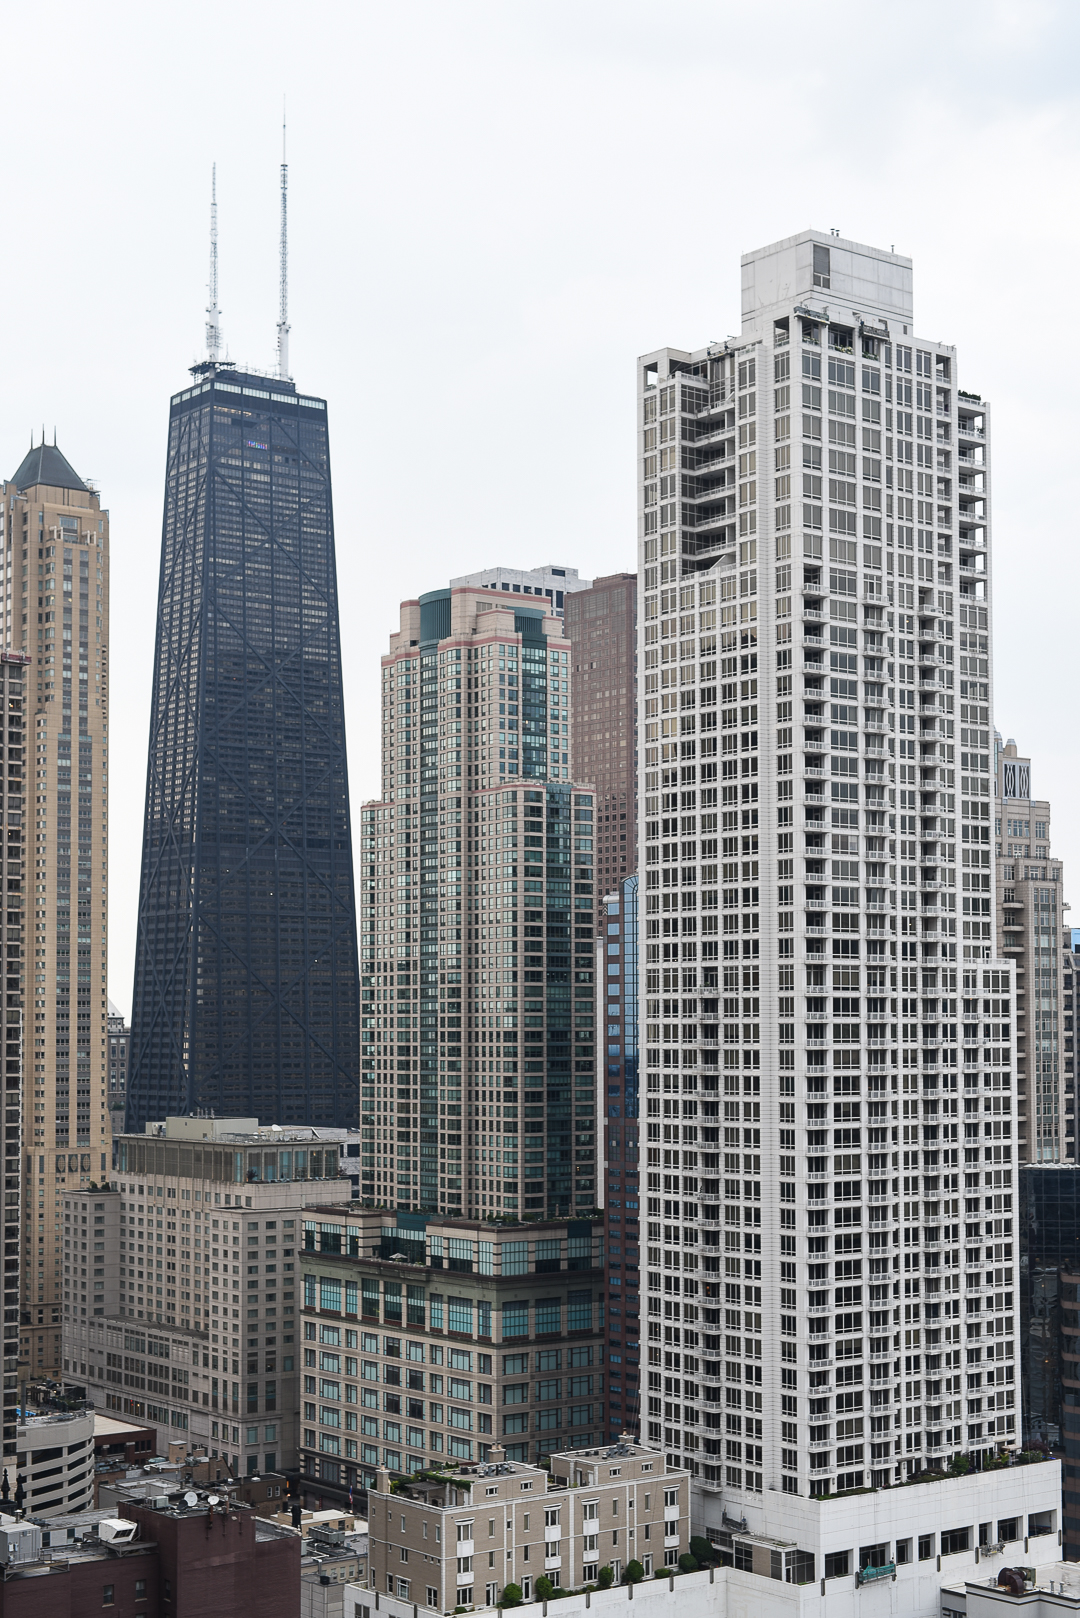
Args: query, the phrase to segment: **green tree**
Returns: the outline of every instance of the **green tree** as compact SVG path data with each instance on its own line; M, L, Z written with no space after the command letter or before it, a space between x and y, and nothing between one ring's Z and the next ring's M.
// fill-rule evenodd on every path
M698 1570L699 1564L696 1558L687 1551L679 1557L678 1565L681 1572L685 1574L694 1572Z
M633 1558L627 1565L623 1574L622 1583L633 1584L640 1581L644 1578L644 1570L641 1562Z
M514 1607L520 1604L522 1600L522 1588L515 1583L508 1583L503 1590L501 1603L502 1607Z
M599 1569L597 1577L597 1585L599 1589L607 1589L612 1586L614 1578L613 1570L610 1565L605 1565Z
M545 1575L540 1575L537 1579L535 1585L535 1591L537 1599L543 1601L549 1600L553 1597L555 1587L550 1579Z
M702 1536L694 1535L690 1541L690 1552L700 1565L712 1562L715 1558L715 1553L709 1541Z

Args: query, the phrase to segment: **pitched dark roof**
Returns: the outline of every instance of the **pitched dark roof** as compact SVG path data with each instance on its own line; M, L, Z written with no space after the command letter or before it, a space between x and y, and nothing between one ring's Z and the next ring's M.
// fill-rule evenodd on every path
M41 485L82 491L86 491L86 486L57 447L43 444L31 448L13 478L18 490Z

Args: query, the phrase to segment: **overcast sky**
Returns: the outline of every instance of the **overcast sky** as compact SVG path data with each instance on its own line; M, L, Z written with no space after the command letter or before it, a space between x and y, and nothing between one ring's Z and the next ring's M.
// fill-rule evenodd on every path
M1077 318L1068 297L1077 269L1078 7L1045 3L755 4L619 0L221 5L56 4L7 11L0 151L5 216L0 364L0 468L10 477L42 422L81 474L96 478L112 517L110 997L130 1008L168 402L203 349L210 163L218 162L221 321L234 360L269 369L275 352L278 166L282 93L289 106L292 368L299 385L329 399L353 811L379 788L377 666L400 601L481 565L564 563L589 576L635 566L634 357L663 344L691 348L739 329L739 253L812 225L914 257L916 333L957 344L960 385L992 400L997 727L1033 757L1034 791L1053 800L1053 842L1069 877L1080 870L1080 765L1076 745L1077 521L1068 497L1077 442Z

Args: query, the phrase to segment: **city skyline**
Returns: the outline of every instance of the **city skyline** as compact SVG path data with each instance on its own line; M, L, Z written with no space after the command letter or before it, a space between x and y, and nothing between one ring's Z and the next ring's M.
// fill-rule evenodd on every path
M831 7L839 34L895 64L876 94L870 140L852 143L806 68L793 6L782 6L769 60L758 56L750 14L678 4L659 53L641 9L591 4L585 21L562 5L513 11L479 3L470 28L421 0L419 15L334 11L320 37L289 30L289 13L271 0L265 31L207 11L222 72L245 93L224 99L201 63L197 25L166 41L161 29L96 31L65 0L51 67L57 91L47 129L36 127L30 82L14 84L6 105L13 209L30 218L46 198L90 195L111 229L110 250L55 248L10 263L10 322L0 427L9 472L44 421L79 469L109 492L116 555L113 717L117 736L146 734L161 510L160 445L170 392L202 351L210 172L218 164L222 324L232 359L266 372L275 366L281 90L289 94L291 362L332 403L336 479L364 492L365 536L340 547L341 602L356 623L383 623L400 599L400 557L407 552L425 578L562 553L588 578L629 569L633 500L627 457L634 356L661 342L692 343L738 330L737 259L744 246L813 224L917 256L925 330L948 333L966 355L969 387L991 389L1010 430L1000 437L995 492L1001 532L1000 726L1038 757L1042 792L1059 805L1056 847L1067 875L1080 864L1080 827L1060 809L1080 793L1080 765L1067 745L1073 567L1064 481L1077 401L1051 345L1010 336L1033 285L1066 277L1077 224L1057 203L1075 187L1075 84L1064 70L1080 21L1070 7L1000 8L978 36L978 72L961 13L919 6L899 39L884 15ZM703 142L673 175L661 142L642 139L643 105L709 84L709 62L737 55L743 64L730 106L748 118L766 95L773 114L757 135L755 166L770 182L738 189L738 204L695 217L695 250L661 275L642 241L642 187L689 213L712 164ZM111 947L118 1009L129 1016L145 761L118 749L114 771ZM366 637L356 633L342 647L354 792L372 794L378 718ZM453 433L437 433L417 457L409 422L418 388L438 420L484 420L484 498ZM591 418L588 454L560 455L557 475L540 471L552 424L583 408L574 382L585 362ZM943 151L972 144L991 156L965 176L965 197L984 225L981 245L961 223ZM809 199L790 157L796 141L812 143L824 177ZM403 95L421 106L405 140L385 141ZM33 50L30 14L15 16L9 48ZM353 106L351 63L366 63L366 94ZM272 41L293 35L287 75ZM475 112L482 104L501 131L493 142ZM454 354L452 365L430 363L434 343ZM87 85L108 86L85 117ZM141 135L135 152L129 138L134 97ZM930 117L910 116L913 85Z

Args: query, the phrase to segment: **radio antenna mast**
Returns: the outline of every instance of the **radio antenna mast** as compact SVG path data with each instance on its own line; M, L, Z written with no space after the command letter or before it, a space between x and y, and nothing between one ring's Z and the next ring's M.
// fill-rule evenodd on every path
M207 308L206 339L208 359L212 362L218 361L221 342L218 302L218 257L217 234L216 167L216 162L212 168L212 190L210 236L209 304Z
M288 344L290 328L288 320L288 290L287 281L288 259L287 224L287 198L288 170L286 158L286 124L283 107L283 139L280 178L281 211L280 216L279 312L279 318L277 326L278 374L281 379L289 379Z

